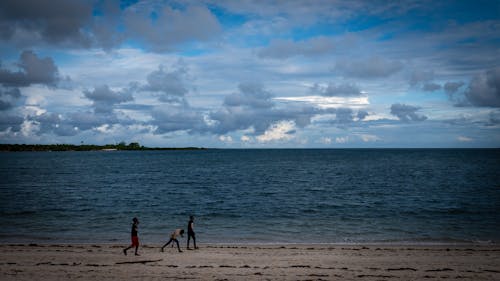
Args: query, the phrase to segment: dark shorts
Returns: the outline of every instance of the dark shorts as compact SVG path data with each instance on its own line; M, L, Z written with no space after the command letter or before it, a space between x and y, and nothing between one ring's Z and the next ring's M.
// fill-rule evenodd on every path
M138 236L132 236L131 238L132 246L139 246L139 240Z
M195 237L195 233L193 232L188 232L188 237Z

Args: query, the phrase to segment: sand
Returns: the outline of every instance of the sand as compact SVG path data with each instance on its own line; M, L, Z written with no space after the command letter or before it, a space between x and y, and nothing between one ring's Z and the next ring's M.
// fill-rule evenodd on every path
M200 245L200 250L178 253L176 249L168 247L164 253L159 252L159 245L146 245L140 248L140 256L134 256L132 250L127 257L122 254L123 245L46 245L26 244L24 245L0 245L0 280L170 280L338 280L442 280L446 279L475 280L500 280L500 246L475 245L443 246L408 245L404 246L386 245L220 245Z

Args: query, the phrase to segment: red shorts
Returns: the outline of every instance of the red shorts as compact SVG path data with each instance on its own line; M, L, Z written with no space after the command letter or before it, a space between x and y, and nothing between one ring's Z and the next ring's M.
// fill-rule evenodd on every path
M132 247L133 246L139 246L139 241L138 236L131 236Z

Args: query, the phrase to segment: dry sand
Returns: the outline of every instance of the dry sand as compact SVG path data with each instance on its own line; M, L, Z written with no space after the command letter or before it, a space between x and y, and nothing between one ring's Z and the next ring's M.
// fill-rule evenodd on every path
M196 280L441 280L445 279L476 280L500 280L500 247L479 245L443 246L343 245L201 245L199 250L180 253L174 248L167 247L164 253L160 252L159 245L148 245L140 248L140 256L134 256L131 249L128 256L123 255L121 245L0 245L0 280L67 280L71 279L84 280L151 280L168 279L179 280L183 279Z

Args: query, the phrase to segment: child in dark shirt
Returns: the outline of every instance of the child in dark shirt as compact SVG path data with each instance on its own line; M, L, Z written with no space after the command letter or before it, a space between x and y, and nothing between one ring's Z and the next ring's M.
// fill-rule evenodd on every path
M127 255L127 250L133 247L135 247L135 255L138 256L139 256L138 251L139 244L138 233L138 226L139 222L137 218L135 216L133 219L133 222L131 230L131 245L125 249L123 251L124 255Z

